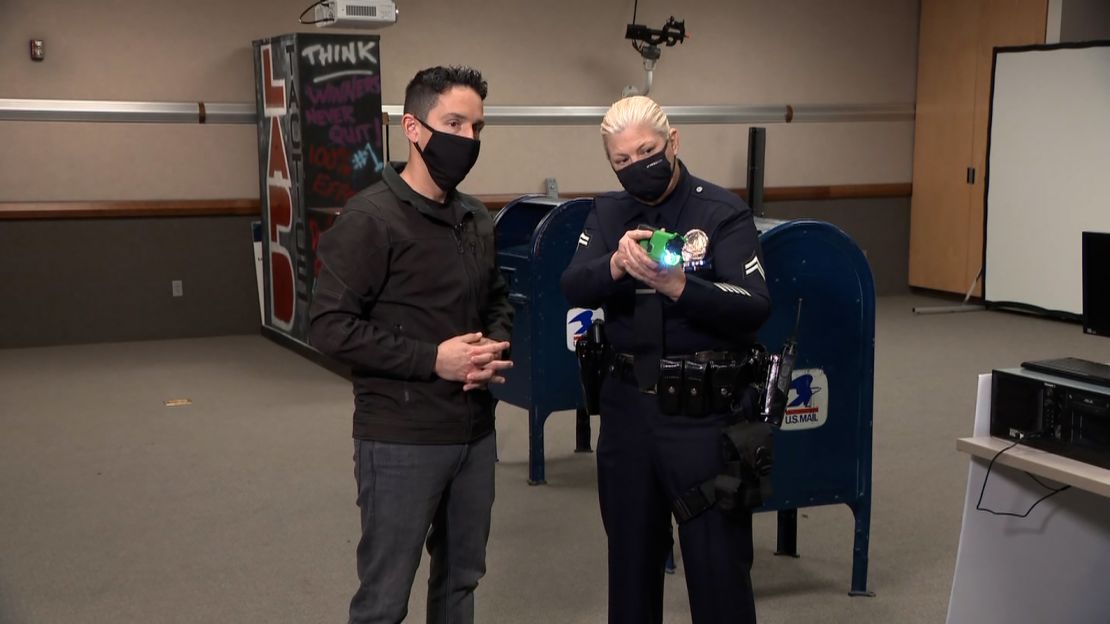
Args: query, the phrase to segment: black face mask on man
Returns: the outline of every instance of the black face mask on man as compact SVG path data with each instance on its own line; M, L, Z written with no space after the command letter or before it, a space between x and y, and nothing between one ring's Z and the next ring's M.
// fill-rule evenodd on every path
M480 141L466 137L451 134L433 129L423 120L416 118L421 124L431 132L431 137L422 150L417 143L416 148L423 159L432 179L441 190L449 192L455 189L465 178L478 159L480 148Z
M650 204L659 200L665 193L670 183L673 173L672 167L666 156L666 146L669 140L658 153L631 164L620 170L615 172L620 182L627 192L639 201Z

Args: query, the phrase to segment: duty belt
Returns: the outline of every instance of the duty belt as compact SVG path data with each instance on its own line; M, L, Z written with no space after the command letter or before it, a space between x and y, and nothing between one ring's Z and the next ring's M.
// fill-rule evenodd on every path
M687 355L668 355L660 360L660 375L658 385L642 390L648 394L658 394L661 413L672 415L681 415L689 417L702 417L710 414L732 411L736 399L740 391L756 379L756 368L751 357L727 351L702 351ZM634 368L635 356L625 353L613 353L609 359L607 370L608 374L625 382L636 384Z

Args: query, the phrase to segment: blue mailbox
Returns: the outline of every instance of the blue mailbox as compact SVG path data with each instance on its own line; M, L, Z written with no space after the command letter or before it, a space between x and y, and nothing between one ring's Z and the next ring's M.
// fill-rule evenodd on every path
M593 311L571 309L560 291L560 276L572 259L587 215L593 204L591 199L555 200L540 196L525 196L512 201L499 212L495 220L498 265L509 285L509 299L515 310L512 344L513 369L503 384L490 387L496 399L529 410L529 484L545 484L544 457L544 425L551 412L577 409L577 451L590 451L589 418L584 409L572 336L583 332L591 323Z
M847 235L829 223L805 220L768 225L760 236L773 308L772 315L759 333L760 342L775 353L794 330L797 301L803 301L798 332L799 353L783 426L776 435L774 494L759 511L778 511L778 554L796 555L797 508L845 503L854 514L855 526L851 595L870 595L866 588L870 531L875 309L873 276L861 250Z

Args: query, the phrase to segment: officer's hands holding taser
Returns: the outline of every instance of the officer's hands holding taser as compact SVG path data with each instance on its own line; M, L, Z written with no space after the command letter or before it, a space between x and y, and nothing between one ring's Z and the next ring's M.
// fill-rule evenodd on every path
M640 245L640 241L650 239L653 233L649 230L638 229L627 231L622 237L610 261L611 275L615 281L627 274L673 300L677 300L682 293L686 283L686 276L681 264L674 267L662 266L652 260Z
M650 264L654 264L647 256L639 246L639 241L650 238L651 233L643 230L632 230L625 233L619 241L617 249L611 257L610 262L611 275L614 281L618 280L628 274L628 266L634 261L635 255L638 251L642 256L642 260Z
M438 345L435 366L435 373L443 379L464 383L463 391L467 391L483 387L489 383L505 383L505 378L496 373L512 367L512 361L497 359L511 344L506 341L496 341L484 336L479 331L450 338Z

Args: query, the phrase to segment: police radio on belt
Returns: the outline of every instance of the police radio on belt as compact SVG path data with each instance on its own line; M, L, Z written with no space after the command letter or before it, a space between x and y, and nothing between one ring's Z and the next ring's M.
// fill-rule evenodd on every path
M792 381L792 375L797 355L797 335L801 312L802 301L799 297L797 301L796 320L792 334L785 342L781 354L772 354L767 356L766 369L766 377L763 384L763 392L760 405L760 416L762 420L777 427L782 425L789 391Z

